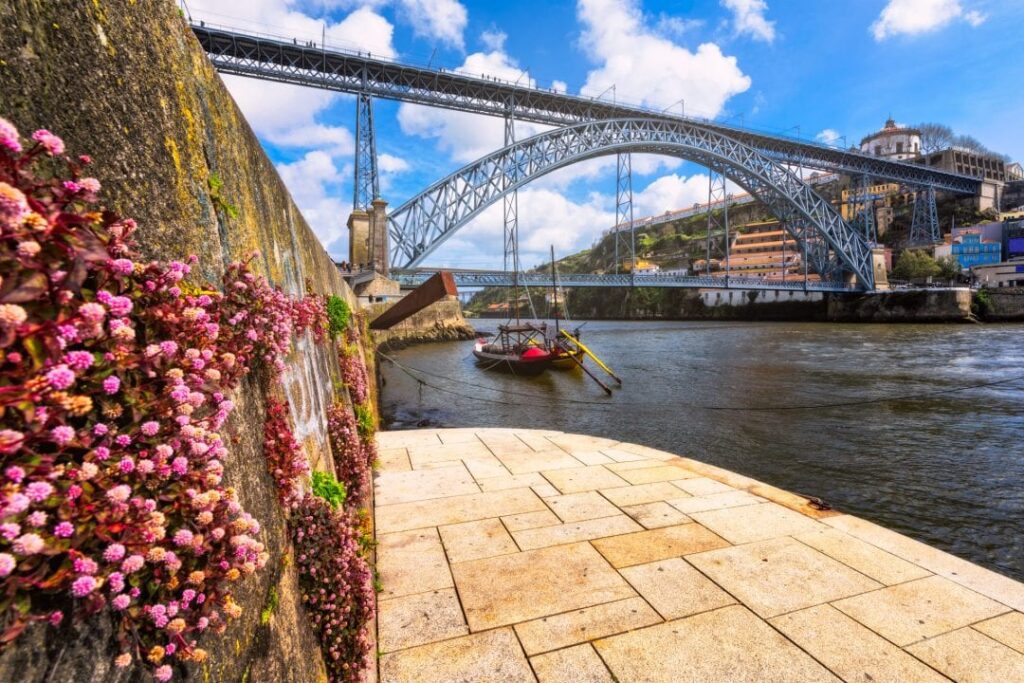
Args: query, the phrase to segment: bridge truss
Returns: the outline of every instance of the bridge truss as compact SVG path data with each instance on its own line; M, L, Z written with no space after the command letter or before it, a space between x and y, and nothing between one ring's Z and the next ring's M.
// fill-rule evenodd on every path
M844 271L855 275L863 288L872 289L873 279L870 244L841 218L832 206L780 163L731 138L690 122L652 119L621 119L596 121L555 129L509 145L456 171L396 209L389 218L391 261L397 268L413 268L455 232L507 193L556 169L594 157L631 152L646 152L678 157L718 169L761 201L782 221L800 245L813 255L822 279L838 280ZM813 229L818 238L808 241L808 228Z

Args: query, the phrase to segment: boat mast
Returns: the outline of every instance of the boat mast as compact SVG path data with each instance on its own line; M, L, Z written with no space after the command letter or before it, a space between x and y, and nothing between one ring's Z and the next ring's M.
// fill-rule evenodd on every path
M555 338L557 339L559 335L559 321L558 298L558 287L553 246L551 244L551 260L552 282L553 287L552 289L554 309L555 333Z

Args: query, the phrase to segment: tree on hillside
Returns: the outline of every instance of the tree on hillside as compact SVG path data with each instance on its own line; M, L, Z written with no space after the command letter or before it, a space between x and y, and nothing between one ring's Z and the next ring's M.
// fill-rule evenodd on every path
M939 276L942 279L951 281L957 279L961 274L961 267L958 260L952 256L947 256L937 260L937 263L940 269Z
M939 276L942 272L942 268L936 260L924 250L905 249L900 256L892 272L894 278L905 280L916 280Z

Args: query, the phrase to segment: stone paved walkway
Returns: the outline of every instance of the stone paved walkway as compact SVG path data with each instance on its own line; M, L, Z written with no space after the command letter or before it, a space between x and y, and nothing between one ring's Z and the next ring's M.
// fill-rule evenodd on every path
M533 430L461 429L379 433L380 468L375 485L380 582L379 625L380 672L383 683L516 681L567 682L865 681L1007 683L1024 679L1024 585L853 516L813 510L804 499L736 474L651 448L585 436Z

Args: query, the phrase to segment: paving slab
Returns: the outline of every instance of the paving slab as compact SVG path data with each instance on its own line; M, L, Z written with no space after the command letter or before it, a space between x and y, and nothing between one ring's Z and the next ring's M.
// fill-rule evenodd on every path
M706 494L694 494L690 497L681 498L677 497L667 501L681 512L687 514L760 504L768 501L744 491L730 490L731 491ZM686 482L672 482L683 491L681 484Z
M480 492L480 489L466 467L461 462L453 466L434 469L388 472L380 472L375 479L375 502L381 506Z
M681 480L675 483L679 488L693 496L705 496L713 494L732 492L738 490L719 481L705 477L699 476L691 479Z
M513 537L521 549L527 550L631 533L643 529L639 525L626 515L619 513L616 516L536 528L513 532Z
M450 588L378 601L378 648L383 652L389 652L465 635L469 633L455 590Z
M989 620L974 624L975 629L1019 652L1024 653L1024 614L1017 612L1012 612Z
M1024 681L1024 655L973 629L963 628L910 646L908 650L921 659L956 681L963 683L1003 683Z
M629 506L659 501L673 500L680 497L681 490L668 481L647 484L607 489L601 489L600 493L605 497L618 506Z
M783 536L816 531L822 528L819 523L797 512L773 503L768 503L702 512L688 513L695 520L734 544L747 543Z
M452 564L452 571L471 630L476 631L517 623L567 611L636 596L628 583L586 542L527 551L510 555Z
M575 522L618 515L621 510L595 491L587 491L578 493L555 496L545 499L545 504L564 522Z
M382 599L434 590L454 586L447 560L437 530L430 529L379 535L377 539L377 569L382 589L379 595Z
M885 585L893 585L928 576L931 572L836 529L826 529L821 531L797 535L796 539L847 565Z
M545 478L562 493L572 493L596 490L629 485L627 481L601 465L560 469L542 472Z
M846 681L890 681L904 683L949 683L947 679L917 659L829 605L819 605L771 619L770 623L812 656Z
M632 506L622 507L623 511L647 529L657 528L676 525L689 522L691 519L666 502L659 501Z
M388 683L424 681L580 681L730 683L737 681L909 681L1024 681L1024 585L882 527L842 513L814 509L805 498L741 475L645 446L559 432L512 429L443 429L381 434L375 481L377 567L382 584L378 612L381 681Z
M632 598L589 607L518 624L515 629L525 650L528 655L555 650L568 646L628 631L660 622L662 618L642 598Z
M595 648L620 683L693 681L780 683L836 683L840 680L751 612L739 606L732 606L641 629L595 642Z
M881 588L881 584L809 547L789 538L781 538L706 552L689 557L688 561L756 613L765 618Z
M663 618L670 620L719 608L737 602L734 598L724 591L680 557L624 568L620 572L640 594Z
M665 481L683 480L689 478L695 478L697 475L682 467L664 463L659 466L629 469L617 472L619 476L634 485Z
M729 544L703 526L691 523L600 539L593 541L593 545L614 567L619 568L666 559L723 547Z
M614 683L611 675L591 645L585 644L531 657L530 662L540 683Z
M547 509L539 497L530 489L513 489L457 496L431 500L391 505L377 505L375 509L376 529L381 533L445 525Z
M942 634L1009 611L1005 606L939 576L932 576L839 601L834 604L840 610L896 644L903 646Z
M439 683L444 682L475 683L532 683L536 680L511 628L504 628L425 645L383 655L380 659L380 674L382 683Z
M549 510L506 516L501 518L507 529L512 532L541 527L558 525L562 522L554 513Z
M458 562L518 552L518 548L503 524L499 519L487 519L439 527L440 536L447 552L449 562Z

